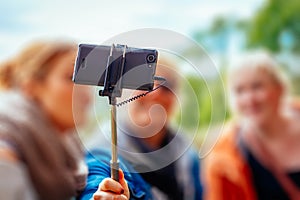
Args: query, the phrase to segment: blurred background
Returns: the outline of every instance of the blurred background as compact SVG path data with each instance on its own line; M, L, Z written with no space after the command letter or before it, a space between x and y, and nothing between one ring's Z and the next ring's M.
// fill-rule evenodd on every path
M26 44L32 40L40 38L64 38L78 42L100 44L112 37L124 32L142 28L158 28L171 30L187 36L203 47L215 64L219 74L214 74L209 72L203 73L202 77L186 71L185 76L196 94L197 102L201 115L200 120L196 120L191 113L196 109L187 97L181 108L186 111L181 117L175 117L174 121L181 124L187 131L197 126L201 127L195 141L196 145L200 146L207 131L207 127L218 127L230 116L225 99L225 93L222 79L227 67L231 61L247 50L259 48L266 49L273 53L284 71L288 74L292 84L294 95L300 95L300 0L226 0L222 1L218 0L205 1L201 0L191 0L183 1L177 0L147 1L134 0L128 1L104 1L100 0L70 1L46 0L42 1L34 0L17 0L5 1L1 0L0 5L0 62L12 56ZM183 47L181 53L194 57L200 57L194 48ZM212 102L215 102L213 113L212 111ZM103 121L105 117L102 112ZM208 86L211 90L207 90Z

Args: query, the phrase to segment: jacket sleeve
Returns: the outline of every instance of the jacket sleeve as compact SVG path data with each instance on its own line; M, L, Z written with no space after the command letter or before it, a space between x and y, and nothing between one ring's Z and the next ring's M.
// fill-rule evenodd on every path
M98 155L94 157L93 155L89 153L86 157L86 162L88 166L89 172L87 180L87 185L83 192L81 194L80 199L85 200L87 200L92 199L93 195L97 190L99 185L102 181L104 179L108 177L110 177L110 171L109 158L105 153L101 154L96 154Z
M92 199L93 195L97 190L99 185L104 178L110 177L110 153L107 151L98 149L91 152L86 155L86 162L88 166L89 170L87 181L87 185L84 191L80 195L79 199L86 200ZM151 187L144 181L140 175L133 170L130 164L120 157L119 158L120 164L120 168L122 169L130 191L130 200L151 200L152 198Z

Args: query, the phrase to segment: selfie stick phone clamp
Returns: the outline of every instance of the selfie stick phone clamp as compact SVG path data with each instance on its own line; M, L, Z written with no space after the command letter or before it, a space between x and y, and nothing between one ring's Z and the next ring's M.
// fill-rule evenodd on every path
M111 46L110 53L107 63L105 73L104 86L103 90L100 90L99 93L100 96L108 96L109 99L109 103L111 106L110 110L111 114L111 141L112 139L111 148L112 152L110 165L111 169L111 178L119 182L119 165L117 149L117 124L116 119L117 121L116 115L117 117L116 107L117 103L116 98L121 97L122 93L122 76L125 63L125 58L127 46L125 45L120 45L117 47L123 47L123 51L121 63L116 66L114 60L116 59L114 56L115 45L113 43ZM117 80L115 83L110 80Z

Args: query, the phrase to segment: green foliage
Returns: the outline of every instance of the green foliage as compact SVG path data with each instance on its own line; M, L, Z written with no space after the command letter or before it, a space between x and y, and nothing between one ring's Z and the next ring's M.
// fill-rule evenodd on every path
M229 22L226 18L220 17L219 17L215 19L212 24L209 30L209 33L213 35L215 35L225 32L228 28Z
M216 18L215 18L211 25L210 25L208 29L202 30L198 30L193 34L193 38L198 42L201 44L203 44L206 49L210 51L217 52L225 52L229 44L229 38L231 31L232 27L232 23L230 19L226 17L220 16Z
M190 85L184 85L182 89L183 91L183 96L185 98L181 105L182 109L182 114L181 118L177 117L177 123L181 123L184 128L188 129L192 129L197 126L202 127L207 127L208 125L221 123L229 117L226 105L225 93L223 85L221 81L215 80L211 81L202 79L198 77L194 76L188 76L187 79ZM191 92L194 94L195 100L191 94Z
M300 77L298 76L296 76L291 79L291 83L293 87L292 90L292 94L296 96L300 96L300 88L299 90L300 86Z
M300 52L300 0L268 0L264 6L259 10L249 24L247 32L247 43L248 47L265 47L274 52L278 52L282 50L282 44L286 41L282 41L282 34L287 31L292 40L292 51Z

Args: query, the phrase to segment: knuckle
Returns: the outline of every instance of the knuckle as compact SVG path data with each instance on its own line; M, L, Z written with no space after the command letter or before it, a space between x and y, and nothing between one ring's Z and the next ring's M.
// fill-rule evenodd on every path
M108 178L104 178L106 179L102 179L104 180L100 183L99 187L100 191L101 189L105 189L109 188L109 187L111 184L109 179Z

